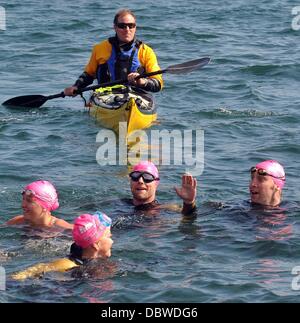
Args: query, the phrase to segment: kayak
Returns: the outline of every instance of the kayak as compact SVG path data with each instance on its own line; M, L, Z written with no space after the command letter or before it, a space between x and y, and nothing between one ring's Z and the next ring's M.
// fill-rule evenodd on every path
M102 126L114 130L118 135L119 131L119 122L127 122L127 134L128 134L134 131L144 129L150 127L157 118L157 113L154 101L152 95L140 89L119 85L110 87L100 88L94 91L88 104L89 114L97 120Z

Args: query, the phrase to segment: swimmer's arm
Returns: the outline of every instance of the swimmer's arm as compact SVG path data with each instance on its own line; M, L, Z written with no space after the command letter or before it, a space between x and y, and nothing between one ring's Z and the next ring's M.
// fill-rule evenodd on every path
M72 230L73 228L73 224L71 224L62 219L55 218L55 225L61 228L66 229Z
M60 272L64 272L78 266L75 262L72 261L67 258L62 258L49 263L41 263L28 268L25 270L11 275L11 278L15 280L24 280L28 278L38 277L42 275L47 272L54 272L52 271Z
M196 208L196 202L194 201L191 203L185 203L184 201L183 206L181 212L184 216L191 217L192 217L196 216L196 212L195 214Z
M191 203L193 204L189 204L183 203L183 207L177 204L164 204L159 206L160 209L164 209L170 211L177 212L179 213L180 211L183 215L188 216L193 216L195 215L196 207L196 202Z
M183 207L179 206L181 205L173 204L168 204L160 205L159 208L161 209L165 209L169 211L178 212L178 213L180 212L185 216L192 216L192 217L196 215L195 213L196 209L196 203L194 202L190 204L183 203Z
M177 212L180 213L182 209L180 205L173 203L175 204L163 204L158 206L159 209L165 210L173 212Z
M6 222L6 225L17 225L24 224L25 220L24 222L24 217L23 215L19 215L15 217Z
M188 174L184 174L182 177L182 184L180 188L175 187L175 190L177 194L183 201L183 206L181 212L182 214L186 216L195 215L194 210L195 212L196 206L196 202L197 184L197 180L192 176Z

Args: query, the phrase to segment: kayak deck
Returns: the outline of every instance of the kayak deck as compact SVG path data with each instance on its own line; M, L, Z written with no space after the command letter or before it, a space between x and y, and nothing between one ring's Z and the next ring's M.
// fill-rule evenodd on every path
M112 87L97 89L91 96L88 106L90 115L96 119L102 126L114 130L117 134L119 131L119 122L127 122L127 133L130 133L136 130L144 129L150 127L157 118L157 111L152 96L144 91L135 89L131 89L125 86L120 85Z

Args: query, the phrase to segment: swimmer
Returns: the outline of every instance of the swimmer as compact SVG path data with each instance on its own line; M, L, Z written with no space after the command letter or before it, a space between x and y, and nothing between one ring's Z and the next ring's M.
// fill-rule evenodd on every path
M54 217L50 212L56 210L59 206L58 198L56 190L50 182L46 181L39 180L29 184L25 187L22 193L22 203L23 215L19 215L9 220L6 224L11 225L28 224L33 227L38 228L43 228L56 227L64 229L68 229L72 230L73 225L69 223L64 220Z
M267 160L257 164L257 165L251 168L251 179L249 187L251 203L261 205L267 207L277 207L280 205L282 197L282 190L285 184L285 172L283 166L274 160Z
M74 242L71 246L69 256L65 258L55 260L49 263L41 263L28 268L25 270L14 274L10 277L15 280L23 280L34 277L39 277L47 272L64 272L81 266L82 265L87 265L89 261L97 258L101 258L105 259L111 257L111 250L113 242L111 238L111 219L105 214L97 211L94 215L86 214L82 214L74 221L73 236Z
M158 171L156 166L152 162L146 161L142 161L134 166L132 171L129 175L130 181L130 185L133 198L131 202L138 210L143 209L147 210L155 208L170 208L167 206L160 205L156 199L156 193L160 180ZM187 173L182 176L182 184L180 188L176 187L174 188L177 194L183 201L183 206L181 210L182 214L187 215L191 214L196 208L196 202L197 180Z

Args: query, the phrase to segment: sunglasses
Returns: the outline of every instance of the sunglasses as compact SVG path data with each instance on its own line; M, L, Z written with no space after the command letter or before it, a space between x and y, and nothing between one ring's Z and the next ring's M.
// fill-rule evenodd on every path
M136 25L135 23L118 23L116 24L119 29L126 29L128 27L129 29L133 29L137 26Z
M257 169L254 165L250 170L251 174L256 172L257 171L259 175L264 176L270 176L274 178L279 179L284 181L285 180L285 176L278 177L268 173L266 170L262 169Z
M155 178L152 174L144 172L138 172L136 171L131 173L130 172L129 177L130 177L132 181L136 182L142 177L144 182L146 183L150 183L156 180L159 180L159 178Z

